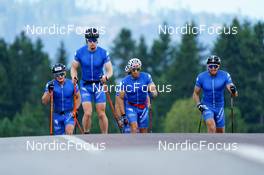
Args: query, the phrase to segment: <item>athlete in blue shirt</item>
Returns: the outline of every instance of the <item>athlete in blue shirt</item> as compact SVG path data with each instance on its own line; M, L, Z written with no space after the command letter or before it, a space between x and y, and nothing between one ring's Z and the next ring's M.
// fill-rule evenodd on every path
M50 96L52 91L53 93L53 99L54 103L53 105L54 109L53 114L53 120L54 134L56 135L65 134L72 134L73 132L74 127L73 108L74 103L73 100L74 95L76 95L77 99L75 104L77 108L78 109L80 105L80 92L78 91L78 87L76 84L76 89L74 93L74 85L70 79L66 79L66 70L65 65L58 63L60 64L55 64L52 69L52 72L54 76L54 80L50 81L46 84L45 91L42 97L42 103L44 104L48 104L50 100Z
M212 55L207 60L207 65L208 71L205 71L199 74L197 78L194 90L193 97L197 105L197 107L202 113L203 119L205 120L207 127L209 133L224 133L225 131L224 103L224 89L227 88L229 92L230 92L232 96L239 96L235 86L232 81L230 74L222 70L219 70L221 62L221 60L218 56ZM201 91L203 91L202 101L200 103L200 98L199 96Z
M148 129L148 122L149 118L148 113L149 110L148 105L148 92L151 92L152 96L155 97L157 96L157 92L156 87L151 78L150 74L144 72L140 72L142 63L141 62L138 58L132 58L128 63L131 73L132 74L127 76L122 80L121 84L120 93L120 97L122 102L120 103L122 111L126 111L124 115L128 118L130 125L131 129L131 133L137 133L138 127L140 133L147 133ZM124 100L126 94L127 102L124 110Z
M72 81L75 82L78 80L77 70L80 65L82 72L82 79L80 82L80 88L83 110L84 110L83 121L82 119L84 131L86 134L90 133L92 112L92 101L94 101L96 105L96 111L98 115L100 128L102 133L108 133L108 120L106 114L105 115L106 99L105 93L103 90L103 86L100 85L106 82L113 74L112 66L108 52L104 49L98 46L98 42L99 34L95 28L91 28L86 30L85 37L87 45L85 45L76 51L75 57L73 61L71 69L71 73ZM105 75L103 70L105 67Z

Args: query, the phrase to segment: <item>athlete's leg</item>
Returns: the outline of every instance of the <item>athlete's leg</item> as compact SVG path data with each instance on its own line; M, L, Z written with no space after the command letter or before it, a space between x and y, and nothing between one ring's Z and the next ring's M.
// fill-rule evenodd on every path
M130 125L130 130L132 134L137 133L138 129L137 115L136 111L136 107L134 107L130 105L126 105L126 116L128 120Z
M140 133L147 133L148 132L148 128L139 128Z
M214 112L212 110L208 109L207 109L203 112L202 116L203 115L204 120L206 124L208 133L215 133L216 131L216 126L214 118Z
M64 121L65 131L67 135L71 135L73 134L74 126L74 119L71 112L69 113L67 113L66 112Z
M131 133L133 134L137 133L138 127L137 122L131 122L130 125Z
M60 135L65 134L65 132L63 122L63 116L56 113L53 113L53 123L54 131L54 135Z
M206 124L208 132L209 133L215 133L216 131L216 127L215 122L213 118L208 119L206 120Z
M225 133L225 128L216 128L216 133Z
M92 94L89 90L90 86L88 85L84 86L83 82L81 80L81 89L80 89L82 104L83 110L84 112L82 120L83 129L85 133L89 133L91 128L91 124L92 120L91 121L92 113Z
M146 133L148 132L149 120L149 110L147 107L143 109L138 109L138 122L139 132L142 133Z
M73 134L74 126L75 125L68 124L67 126L66 124L65 130L67 135L72 135Z
M83 118L82 119L82 123L85 134L86 132L88 133L90 132L92 120L91 121L92 115L92 103L90 102L83 102L82 105L84 112Z
M101 131L101 133L107 134L108 132L108 121L107 117L105 113L106 104L104 103L97 103L96 106L96 111L99 119L99 123Z
M221 108L214 111L215 113L216 118L215 116L216 125L216 133L224 133L225 131L225 118L224 111L224 107Z
M101 131L101 133L106 134L108 133L108 120L105 112L106 104L106 97L105 93L102 88L97 88L100 90L96 90L95 94L94 92L94 97L96 105L96 111L99 119L99 123Z

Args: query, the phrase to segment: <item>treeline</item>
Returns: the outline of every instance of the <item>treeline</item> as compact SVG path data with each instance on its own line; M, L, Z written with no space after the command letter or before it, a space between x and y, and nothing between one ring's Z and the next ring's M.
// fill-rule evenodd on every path
M147 45L144 36L141 36L138 41L134 39L130 30L123 28L113 41L113 45L110 50L112 61L114 65L115 79L118 79L124 76L124 68L129 58L136 57L140 58L143 63L143 70L150 73L155 83L159 85L171 85L172 91L169 93L160 93L158 98L152 101L153 111L153 132L196 132L198 125L200 115L191 99L192 94L196 77L199 72L206 70L204 63L207 55L203 55L205 48L202 43L198 42L199 35L189 34L183 35L179 43L174 42L169 34L160 33L150 46ZM12 44L7 44L4 40L0 40L0 89L2 93L0 95L0 136L37 135L41 135L48 134L48 107L44 107L40 102L40 98L43 92L45 83L52 78L50 71L51 62L49 55L42 51L43 45L40 39L33 43L24 33L21 33ZM237 35L220 35L214 43L210 54L214 54L219 55L222 59L222 68L230 73L234 82L239 90L239 97L235 100L236 132L264 132L264 93L262 90L264 86L263 77L264 79L264 23L260 22L253 24L246 22L242 23L235 19L229 27L236 26L238 31ZM69 63L69 59L63 43L61 43L56 56L56 60L65 64ZM110 121L109 128L109 132L117 132L116 126L111 118L112 113L107 108L107 113ZM229 97L226 93L226 107L227 133L229 130ZM93 116L93 132L99 132L99 128L96 116ZM194 22L188 27L195 27ZM82 108L80 114L82 117Z

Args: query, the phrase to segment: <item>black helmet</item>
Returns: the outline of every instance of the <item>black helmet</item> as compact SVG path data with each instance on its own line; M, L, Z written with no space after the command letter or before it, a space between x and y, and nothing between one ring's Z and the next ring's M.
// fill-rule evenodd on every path
M55 74L63 72L67 71L66 70L66 66L60 63L55 64L52 68L52 73Z
M97 38L95 39L99 38L99 34L96 28L90 28L86 30L85 33L85 37L86 39Z
M208 57L207 60L207 64L216 64L220 65L221 64L221 60L220 57L219 57L215 55L212 55Z

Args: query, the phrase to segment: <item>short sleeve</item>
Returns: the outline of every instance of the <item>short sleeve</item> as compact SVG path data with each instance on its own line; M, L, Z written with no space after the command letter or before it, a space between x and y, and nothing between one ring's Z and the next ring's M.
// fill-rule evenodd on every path
M106 51L104 57L104 64L110 61L110 56L109 52Z
M200 88L202 88L202 81L200 76L198 75L196 79L195 87L196 86Z
M147 85L154 83L153 82L152 78L150 74L147 74Z
M80 49L79 51L78 49L75 53L74 60L80 63L81 57Z
M232 81L231 77L229 73L226 73L226 78L225 85L231 84L232 82Z
M46 83L44 92L48 92L48 87L49 83Z

